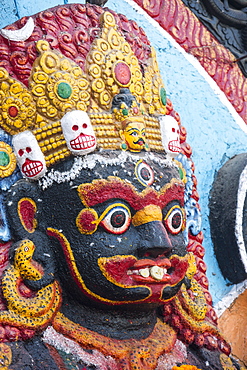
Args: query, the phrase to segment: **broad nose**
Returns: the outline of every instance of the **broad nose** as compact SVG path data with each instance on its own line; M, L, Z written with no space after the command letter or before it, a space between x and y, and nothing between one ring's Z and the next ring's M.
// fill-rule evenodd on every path
M166 255L170 253L172 249L172 245L170 239L164 226L162 220L163 216L160 207L151 205L145 207L141 210L136 213L132 220L133 224L139 232L141 236L141 240L139 245L138 250L139 257L151 257L156 258L161 255Z

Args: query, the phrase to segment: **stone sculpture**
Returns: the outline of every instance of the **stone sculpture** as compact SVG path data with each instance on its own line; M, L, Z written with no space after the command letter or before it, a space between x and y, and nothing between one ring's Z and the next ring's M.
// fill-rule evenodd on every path
M238 364L229 358L230 347L219 333L206 279L197 191L190 146L186 142L186 132L166 95L157 64L155 53L143 30L123 16L97 6L76 4L56 7L33 16L34 31L28 40L16 41L1 37L0 86L0 113L1 241L1 290L0 333L1 363L4 369L178 369L239 368ZM176 147L177 155L167 155L162 144L164 137L159 126L166 114L178 123L180 147Z

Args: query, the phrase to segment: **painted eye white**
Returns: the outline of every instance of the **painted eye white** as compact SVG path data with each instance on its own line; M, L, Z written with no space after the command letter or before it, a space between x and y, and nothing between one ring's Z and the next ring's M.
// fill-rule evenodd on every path
M61 120L61 124L64 136L69 150L75 155L85 155L95 150L96 146L96 137L89 117L87 113L83 111L78 110L74 110L65 114Z
M173 206L168 212L164 220L165 225L167 230L171 233L173 234L177 234L183 229L184 225L184 214L182 209L178 206Z
M151 167L146 163L141 160L136 164L135 173L138 180L141 184L145 186L149 186L153 184L154 180L154 173Z
M119 205L110 209L100 223L100 225L104 227L106 231L107 231L114 234L121 234L125 232L128 229L131 222L131 214L127 207L119 206Z

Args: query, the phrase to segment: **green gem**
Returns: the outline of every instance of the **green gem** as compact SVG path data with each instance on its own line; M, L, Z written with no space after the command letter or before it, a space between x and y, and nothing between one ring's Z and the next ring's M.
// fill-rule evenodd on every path
M122 108L122 114L126 116L128 115L128 111L125 107L123 110Z
M121 146L122 149L125 150L127 149L127 144L126 143L122 143Z
M162 87L160 90L160 98L163 105L165 106L166 104L167 99L166 98L166 92L164 88Z
M0 153L0 166L6 167L9 163L10 162L10 158L8 154L6 152L2 151Z
M62 82L60 83L59 84L57 88L57 92L59 96L60 97L64 99L66 99L70 97L72 93L72 89L70 85L68 83Z
M184 177L184 174L181 168L179 168L179 172L180 178L182 181Z

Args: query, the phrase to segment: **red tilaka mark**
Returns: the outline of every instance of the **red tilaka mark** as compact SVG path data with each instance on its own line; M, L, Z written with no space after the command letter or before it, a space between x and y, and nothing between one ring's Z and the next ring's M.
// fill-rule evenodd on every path
M104 202L113 198L118 198L127 201L132 208L137 211L151 204L156 205L162 208L169 202L173 200L178 200L183 207L184 201L184 187L183 183L175 179L170 183L165 186L158 192L151 188L147 188L140 193L137 192L132 184L129 184L119 178L114 178L112 177L107 180L101 179L95 180L90 184L81 184L78 188L78 192L82 202L86 207L91 207Z

